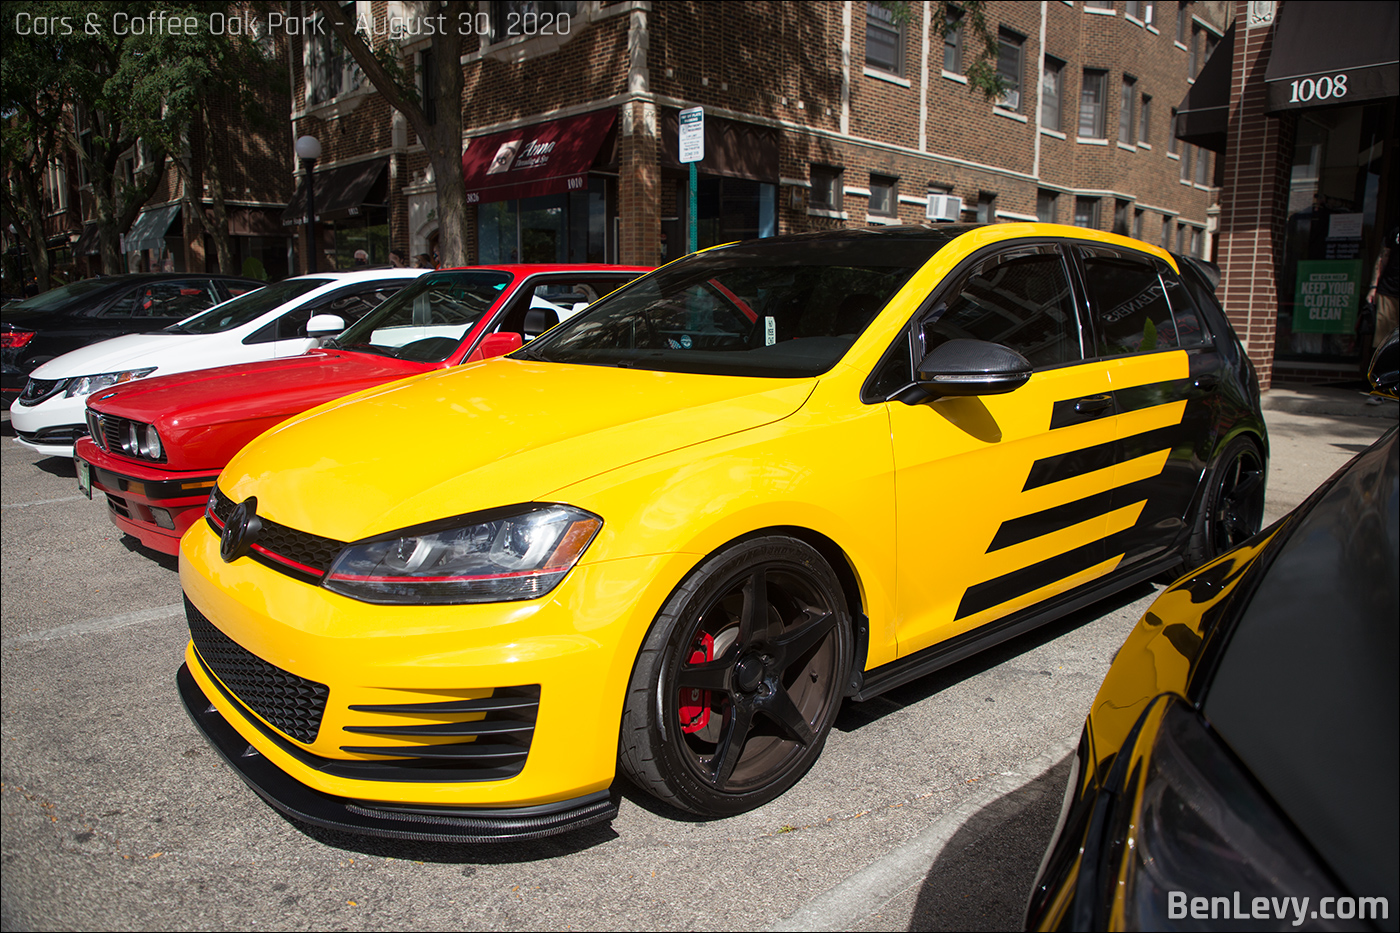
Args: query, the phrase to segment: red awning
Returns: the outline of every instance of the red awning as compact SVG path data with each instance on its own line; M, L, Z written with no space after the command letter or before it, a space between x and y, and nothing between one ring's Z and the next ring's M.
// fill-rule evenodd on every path
M538 196L587 188L586 176L615 122L616 109L609 109L552 121L473 139L463 156L463 168L468 204Z

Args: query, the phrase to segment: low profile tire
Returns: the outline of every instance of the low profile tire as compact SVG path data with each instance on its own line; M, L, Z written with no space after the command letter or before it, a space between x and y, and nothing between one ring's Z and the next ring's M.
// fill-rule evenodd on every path
M742 813L776 798L796 783L818 758L841 703L852 651L851 626L842 590L832 569L814 548L795 538L773 536L745 540L708 559L671 594L649 632L634 667L623 714L619 756L622 769L638 786L664 801L692 813L715 817Z
M1187 569L1193 569L1215 558L1256 534L1262 528L1265 494L1265 472L1263 458L1254 442L1244 437L1238 437L1228 443L1211 472L1202 508L1197 516L1187 556Z

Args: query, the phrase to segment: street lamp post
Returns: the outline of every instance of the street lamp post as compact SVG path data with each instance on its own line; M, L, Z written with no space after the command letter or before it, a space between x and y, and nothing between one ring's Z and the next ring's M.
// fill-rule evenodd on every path
M306 175L306 193L308 253L308 273L317 273L317 247L315 235L316 210L315 205L315 166L322 153L321 145L315 137L308 135L297 138L295 145L295 153L301 161Z

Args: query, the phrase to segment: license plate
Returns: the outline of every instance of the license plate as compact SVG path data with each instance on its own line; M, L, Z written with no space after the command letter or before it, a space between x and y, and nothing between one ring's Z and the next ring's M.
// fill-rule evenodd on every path
M80 458L75 457L75 462L79 488L84 495L90 499L92 498L91 468L89 464Z

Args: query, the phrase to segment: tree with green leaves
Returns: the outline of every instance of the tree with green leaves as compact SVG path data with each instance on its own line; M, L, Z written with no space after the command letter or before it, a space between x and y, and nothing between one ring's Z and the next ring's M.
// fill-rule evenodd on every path
M403 115L424 146L433 169L440 221L439 252L443 265L465 265L468 261L464 223L466 212L466 188L462 170L462 97L465 81L461 64L464 37L457 25L475 11L476 3L462 0L429 0L422 15L444 25L431 34L428 59L431 72L425 77L434 84L440 104L427 113L412 68L404 68L399 42L389 39L371 48L337 1L317 0L316 4L337 37L378 92L396 110Z
M48 207L42 196L44 175L50 164L61 158L64 144L64 120L71 101L69 87L58 78L64 67L64 52L56 37L48 36L36 41L19 34L17 16L0 17L0 36L5 52L0 58L0 155L4 168L4 185L0 193L0 212L23 246L41 291L49 289L51 272L44 225Z

